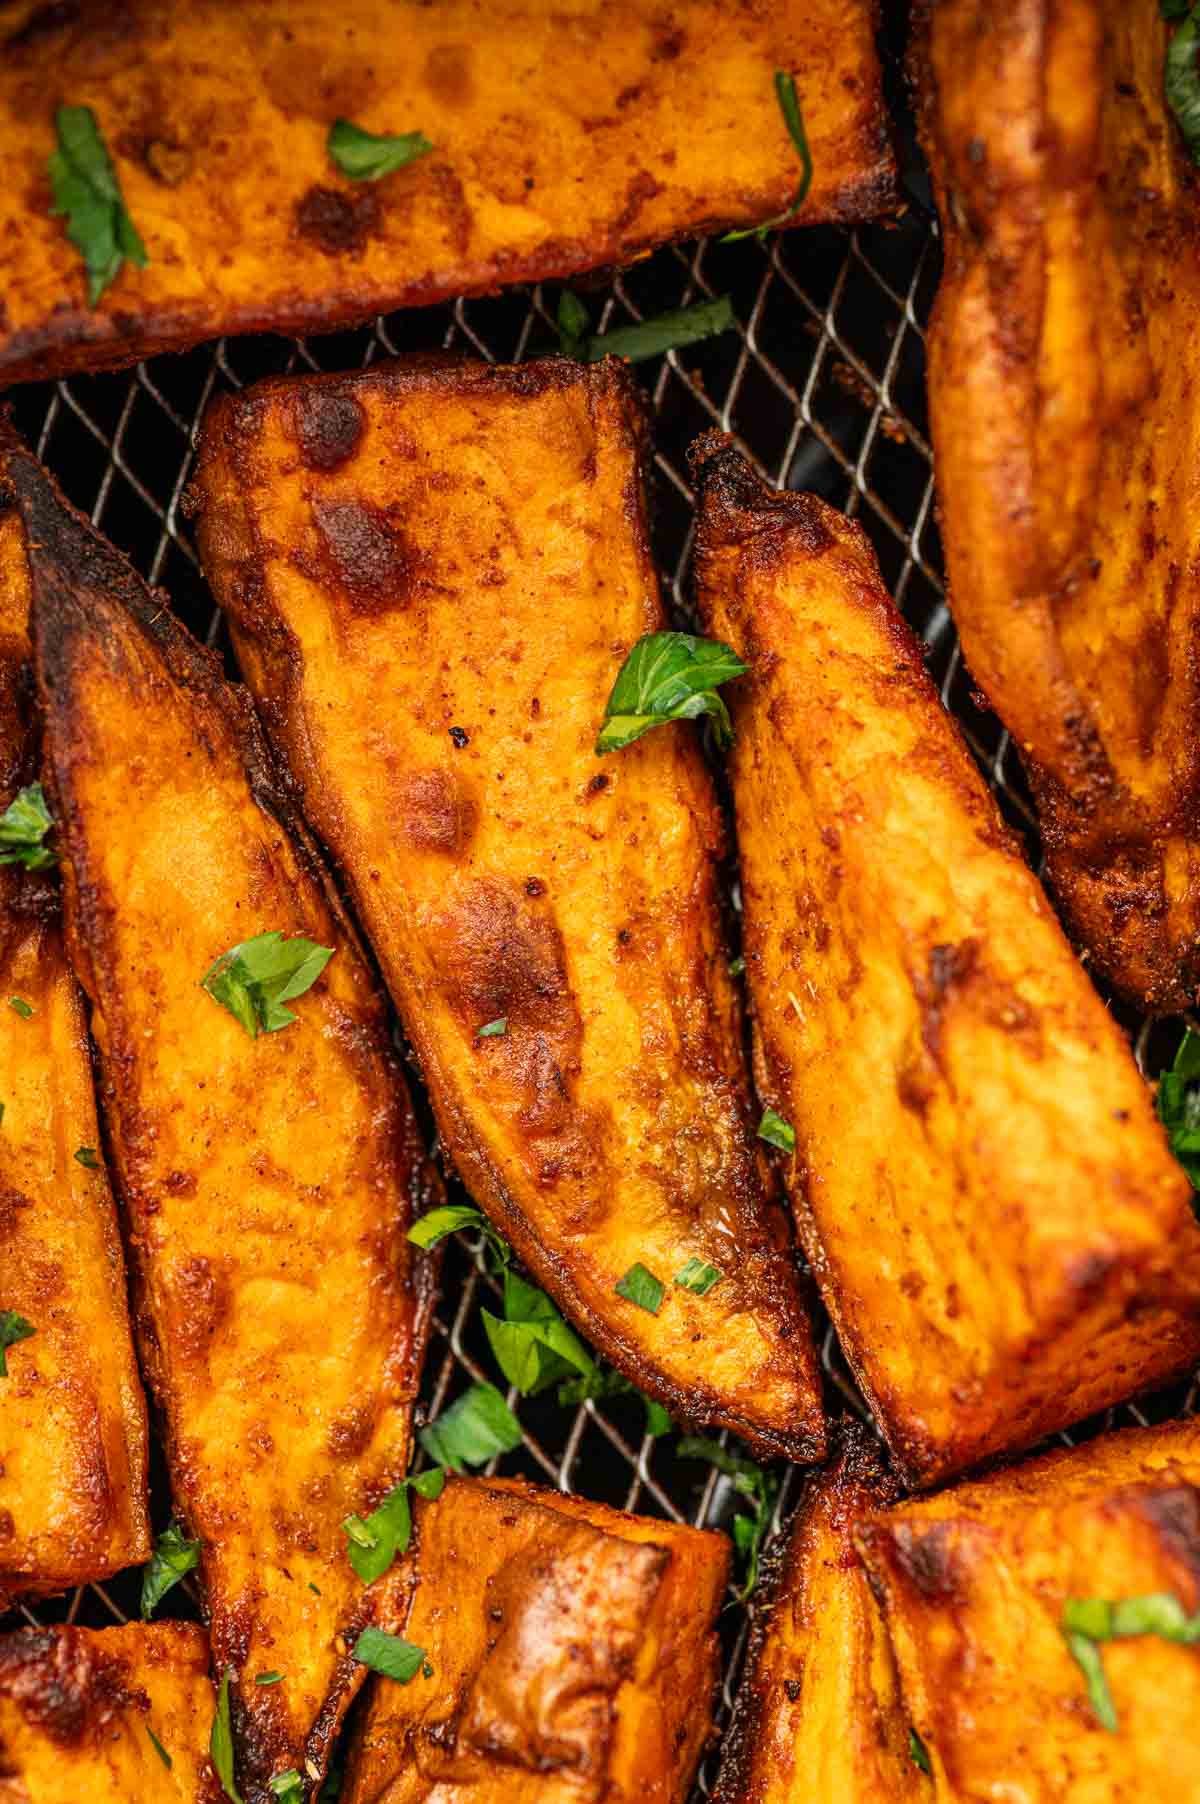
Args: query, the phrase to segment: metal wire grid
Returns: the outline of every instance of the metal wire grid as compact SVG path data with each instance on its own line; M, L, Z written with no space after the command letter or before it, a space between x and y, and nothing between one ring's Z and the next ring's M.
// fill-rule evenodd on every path
M599 329L721 293L730 293L739 322L738 332L642 366L654 423L654 547L674 609L686 616L694 524L684 450L709 425L729 431L773 484L813 490L858 518L872 539L892 592L927 645L930 665L1007 817L1037 853L1034 821L1007 734L973 699L944 595L924 405L924 324L938 271L937 227L918 205L896 226L846 232L816 229L730 247L711 241L669 249L602 286L584 285L583 296ZM169 597L192 630L231 660L223 618L207 592L179 505L191 470L195 429L212 395L269 373L366 367L379 357L443 347L508 362L551 349L557 292L539 290L378 319L371 327L326 338L227 340L113 376L79 377L15 392L16 421L69 494ZM523 1399L508 1393L526 1434L521 1450L492 1466L635 1510L705 1525L727 1523L734 1501L728 1482L706 1467L674 1458L671 1439L646 1436L636 1396L559 1409L551 1398ZM496 1377L479 1314L497 1288L476 1246L450 1245L425 1378L423 1409L432 1416L469 1380ZM111 1622L136 1612L136 1574L19 1613L27 1621ZM744 1610L734 1605L722 1621L728 1655L718 1716L723 1723L732 1702L747 1626ZM827 1321L821 1321L822 1359L831 1392L863 1411ZM153 1478L156 1526L166 1523L170 1502L160 1455ZM1153 1416L1193 1404L1194 1385L1153 1400ZM796 1473L786 1473L777 1508L782 1516L794 1495ZM717 1762L711 1755L699 1777L698 1798L710 1790ZM1147 1420L1142 1409L1129 1404L1103 1421ZM1136 1032L1139 1057L1149 1056L1147 1023Z

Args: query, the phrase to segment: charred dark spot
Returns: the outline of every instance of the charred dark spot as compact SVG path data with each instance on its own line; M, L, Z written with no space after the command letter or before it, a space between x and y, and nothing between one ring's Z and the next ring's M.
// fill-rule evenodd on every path
M900 1522L896 1524L892 1536L897 1564L914 1588L922 1597L935 1602L947 1602L954 1599L959 1589L958 1563L954 1547L955 1525L946 1521L923 1526Z
M59 1746L77 1746L87 1737L95 1737L118 1713L133 1707L146 1711L149 1705L145 1694L127 1683L127 1668L121 1660L101 1650L73 1627L41 1631L21 1630L0 1638L0 1692L13 1700L28 1721Z
M470 742L468 734L462 727L452 726L449 730L449 735L457 749L463 749L468 746Z
M295 228L298 234L329 256L351 256L361 254L369 237L377 230L382 210L377 196L370 188L352 195L325 186L312 186L295 205Z
M650 51L650 59L654 62L678 60L686 44L686 36L682 28L666 26L657 30Z
M352 1406L330 1424L328 1435L328 1446L331 1454L338 1459L349 1459L359 1457L369 1445L374 1427L374 1414L368 1406Z
M197 1180L194 1173L175 1169L163 1178L163 1189L171 1195L180 1196L194 1195L197 1188Z
M975 972L979 961L980 946L977 940L969 938L959 943L936 945L930 949L927 978L914 980L914 989L921 1012L921 1036L929 1055L936 1061L939 1056L942 1030L947 1003L955 989L963 986Z
M409 845L417 849L456 858L463 854L473 838L478 819L477 803L464 791L456 774L437 768L409 772L399 780L395 794L400 829Z
M31 1206L30 1199L18 1190L8 1185L0 1185L0 1239L8 1238L16 1231L19 1224L21 1211Z
M801 1681L793 1679L784 1680L784 1689L789 1700L794 1703L799 1700L802 1688Z
M406 606L420 580L421 557L400 527L394 524L383 510L366 503L353 501L331 502L317 500L312 503L312 515L319 538L321 559L356 609L367 613Z
M546 886L541 879L531 876L525 880L524 889L526 896L533 898L538 898L545 894Z
M172 1286L176 1294L178 1314L177 1331L182 1352L193 1357L201 1355L229 1311L230 1299L227 1283L213 1268L213 1262L204 1257L194 1257L183 1262L174 1272Z
M590 796L601 793L609 787L610 779L606 773L599 773L590 779L586 787L586 794Z
M310 469L323 472L335 469L346 463L357 450L365 429L366 421L364 410L353 395L323 388L303 387L298 390L293 405L293 425L303 462Z

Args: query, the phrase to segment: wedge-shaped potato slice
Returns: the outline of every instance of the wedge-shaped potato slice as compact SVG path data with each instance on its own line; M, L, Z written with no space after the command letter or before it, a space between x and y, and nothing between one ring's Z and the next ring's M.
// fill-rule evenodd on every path
M414 1554L418 1585L405 1637L424 1651L426 1666L409 1684L375 1680L350 1752L343 1804L488 1804L683 1804L710 1731L720 1649L713 1625L728 1575L728 1541L718 1535L636 1516L519 1481L452 1480L436 1503L417 1502Z
M1034 1804L1123 1804L1129 1800L1200 1800L1200 1761L1194 1728L1200 1708L1200 1649L1147 1634L1094 1644L1116 1718L1116 1733L1104 1730L1089 1699L1089 1684L1062 1631L1063 1610L1069 1601L1172 1595L1189 1615L1200 1606L1200 1427L1192 1421L1124 1431L873 1517L855 1530L859 1548L884 1605L906 1704L929 1753L939 1801L1022 1799Z
M92 1001L107 1122L136 1252L143 1357L165 1415L173 1490L184 1517L200 1540L216 1672L235 1671L244 1797L258 1804L273 1772L322 1767L340 1716L361 1679L345 1642L366 1619L394 1620L403 1592L395 1576L365 1595L347 1560L342 1518L372 1505L405 1472L426 1305L406 1235L420 1166L410 1111L374 985L305 845L294 839L248 704L118 555L63 504L29 456L12 462L32 550L35 643L46 718L46 758L64 865L66 915L74 964ZM303 936L334 953L313 989L293 1001L294 1024L253 1036L200 983L226 950L268 931ZM280 1684L255 1685L263 1671L283 1673Z
M934 0L915 58L922 130L946 238L946 264L930 338L929 401L952 603L971 672L1011 731L1034 789L1055 893L1098 970L1139 1003L1161 1009L1187 1006L1200 995L1200 671L1193 651L1200 612L1200 517L1192 495L1200 441L1192 329L1200 304L1195 173L1164 96L1168 31L1157 0L1015 0L999 10L987 0Z
M800 1230L842 1341L907 1478L921 1484L1035 1439L1186 1365L1200 1346L1200 1243L1186 1178L1172 1158L1124 1039L1079 967L923 668L920 648L893 608L861 530L812 496L772 493L717 435L700 443L699 602L710 631L731 643L753 666L730 690L737 732L731 767L742 866L746 958L763 1097L796 1132L787 1175Z
M592 747L620 662L639 637L664 625L643 519L641 423L632 382L618 365L582 367L559 360L514 368L417 362L346 378L268 383L211 411L197 487L200 539L210 578L231 619L244 671L301 788L309 821L339 859L423 1067L445 1143L471 1190L546 1288L605 1355L681 1420L724 1422L764 1448L809 1458L823 1445L813 1356L781 1227L764 1203L751 1146L737 1007L718 921L713 871L722 828L692 727L661 730L600 764ZM656 1315L615 1289L640 1264L666 1288ZM672 1283L693 1257L723 1274L703 1297Z
M563 13L534 0L357 1L352 21L334 0L257 0L251 6L160 0L119 35L95 9L48 8L39 0L14 0L0 22L0 162L12 175L0 200L6 311L0 319L0 369L5 379L121 362L238 330L317 330L392 309L625 262L664 241L785 215L800 185L802 167L775 96L775 71L794 76L812 158L812 188L792 222L857 219L895 209L898 197L875 43L876 0L794 0L733 12L720 1L579 0ZM46 163L56 145L54 107L61 103L92 108L148 264L126 266L93 309L83 259L53 207ZM379 179L347 179L326 146L336 118L377 135L423 133L430 152Z
M73 1155L100 1142L83 1005L62 946L55 880L11 864L0 871L0 1309L18 1315L32 1332L7 1348L0 1384L0 1595L49 1593L110 1574L149 1557L146 1409L132 1345L122 1249L106 1172L85 1167ZM0 813L36 775L36 736L30 721L29 581L21 523L4 474L4 448L0 441Z
M0 1804L219 1804L224 1796L208 1761L208 1746L215 1700L208 1674L209 1649L205 1633L193 1624L131 1624L98 1631L74 1626L18 1630L0 1637Z
M886 1473L871 1435L859 1424L842 1425L836 1462L810 1481L760 1605L743 1681L723 1747L715 1804L927 1804L933 1797L932 1783L917 1760L885 1626L852 1541L854 1522L894 1501L899 1489Z

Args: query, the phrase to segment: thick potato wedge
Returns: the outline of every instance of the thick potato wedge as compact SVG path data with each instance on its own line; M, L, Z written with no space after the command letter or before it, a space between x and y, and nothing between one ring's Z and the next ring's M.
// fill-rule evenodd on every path
M1187 1364L1200 1348L1200 1241L1187 1180L1172 1158L1124 1039L1084 975L923 668L919 646L892 607L861 529L813 497L769 491L718 434L694 452L700 492L698 594L706 625L753 665L729 690L738 736L730 763L742 866L746 962L763 1098L794 1126L797 1147L786 1174L802 1237L847 1352L909 1482L925 1484L1082 1417Z
M216 593L228 611L245 674L301 788L309 821L339 859L423 1067L444 1141L467 1184L539 1279L604 1355L682 1421L725 1423L762 1447L801 1459L820 1454L823 1428L812 1353L782 1222L765 1204L750 1139L737 1005L717 916L714 868L722 827L692 727L658 731L601 765L592 747L616 671L637 637L664 625L642 512L640 414L625 370L556 360L512 368L418 361L352 377L267 383L210 411L196 486L200 546ZM614 1290L637 1262L667 1286L657 1316ZM671 1283L693 1255L717 1266L725 1278L701 1298ZM480 1039L480 1028L504 1018L506 1032Z
M294 839L248 704L117 554L64 506L30 456L12 460L31 548L36 653L45 713L47 771L63 857L66 915L73 961L92 1003L108 1128L136 1256L143 1359L165 1416L173 1490L182 1513L200 1540L216 1672L235 1671L244 1798L265 1804L271 1774L320 1767L361 1674L345 1644L364 1620L396 1621L404 1588L393 1575L365 1594L347 1560L342 1518L371 1506L405 1471L427 1303L420 1264L406 1238L421 1167L408 1102L374 984L306 846ZM228 948L267 930L304 935L335 953L288 1028L252 1036L199 983ZM256 1673L279 1670L284 1682L260 1688Z
M725 1741L714 1804L927 1804L933 1795L931 1780L913 1758L909 1725L884 1624L851 1538L856 1520L895 1501L899 1489L884 1471L873 1437L858 1424L842 1426L836 1462L809 1482L756 1619L745 1675Z
M171 1804L222 1804L224 1795L207 1758L215 1695L208 1677L208 1641L202 1630L190 1624L164 1622L150 1625L133 1624L97 1631L73 1626L19 1630L0 1637L0 1804Z
M710 1731L720 1649L713 1626L728 1575L730 1546L723 1536L640 1517L518 1481L452 1480L437 1503L415 1503L418 1585L405 1637L424 1649L431 1676L420 1674L408 1685L375 1680L351 1747L343 1804L516 1804L683 1804Z
M70 7L11 0L0 21L0 161L11 176L0 196L0 238L5 248L5 310L0 316L0 380L122 363L232 331L317 331L395 308L628 262L661 242L783 215L800 183L800 163L775 98L774 71L795 76L813 161L813 186L793 223L858 219L895 209L898 195L875 44L877 0L783 0L773 7L719 0L578 0L556 9L532 0L438 0L359 0L351 13L331 0L145 0L117 11L97 0ZM52 210L47 161L55 145L54 110L60 104L92 108L149 260L144 270L128 264L94 309L88 307L84 262ZM340 116L376 134L425 133L433 152L376 182L347 180L326 150L330 126Z
M1200 1707L1200 1650L1147 1635L1099 1644L1103 1666L1117 1715L1118 1733L1104 1732L1089 1702L1088 1686L1061 1629L1067 1599L1120 1599L1171 1592L1190 1614L1200 1609L1200 1424L1192 1421L1124 1431L873 1517L855 1529L858 1546L883 1603L907 1707L929 1753L939 1804L1012 1799L1027 1804L1122 1804L1138 1800L1193 1804L1200 1799L1200 1760L1194 1730Z
M1191 356L1200 291L1195 175L1163 96L1167 29L1153 0L934 0L914 58L922 125L946 240L946 266L930 335L929 397L952 605L971 672L1015 737L1037 801L1052 882L1070 924L1100 972L1138 1003L1160 1010L1186 1006L1200 995L1200 671L1193 651L1200 610L1200 413Z
M143 1561L149 1554L146 1408L133 1350L122 1251L113 1202L104 1170L87 1169L73 1157L79 1147L100 1145L83 1000L67 965L60 930L56 884L47 875L7 865L0 873L0 1306L23 1316L36 1332L6 1350L7 1378L0 1378L0 1598L57 1591ZM4 444L0 439L0 812L35 778L36 738L30 719L29 579L22 526L4 474Z

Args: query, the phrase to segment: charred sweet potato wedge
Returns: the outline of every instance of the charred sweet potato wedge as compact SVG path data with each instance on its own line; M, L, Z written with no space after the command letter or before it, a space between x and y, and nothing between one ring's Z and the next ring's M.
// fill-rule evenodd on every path
M149 1554L146 1409L132 1343L122 1248L106 1173L78 1162L76 1150L100 1145L87 1031L80 994L67 963L60 930L57 885L52 875L13 864L0 868L0 1306L21 1317L33 1332L7 1348L0 1386L0 1599L59 1591L145 1560ZM0 439L0 813L36 778L37 735L31 720L32 680L28 634L29 578L22 525L4 471L4 444Z
M784 215L798 187L802 169L775 97L774 72L795 78L814 169L807 200L789 223L859 219L895 210L898 194L875 43L877 0L784 0L771 7L724 0L582 0L563 13L533 0L358 1L352 13L328 0L297 7L291 0L142 0L117 10L99 0L68 6L11 0L0 19L0 162L9 174L0 203L5 310L0 316L0 381L119 364L235 331L318 331L390 310L628 262L659 243ZM47 174L58 105L92 108L148 264L127 265L93 308L80 252L68 239ZM379 180L350 180L331 158L326 141L338 117L378 135L423 133L432 150Z
M1070 1423L1194 1361L1200 1342L1200 1240L1187 1179L1172 1157L1126 1042L1078 964L923 667L920 648L883 589L874 557L861 529L812 496L769 491L727 441L713 434L694 451L699 490L698 601L708 628L753 666L729 688L737 735L730 766L741 860L747 978L753 1003L760 1092L796 1133L786 1173L797 1223L841 1339L908 1482L923 1485Z
M412 1804L432 1796L449 1804L683 1804L711 1729L719 1650L714 1623L729 1572L729 1546L723 1536L640 1517L518 1481L455 1479L435 1503L415 1503L417 1590L404 1637L423 1649L428 1669L406 1685L374 1679L351 1749L342 1804Z
M931 1804L933 1784L915 1757L885 1625L852 1541L856 1521L896 1500L899 1488L885 1471L872 1436L858 1424L842 1425L835 1462L810 1481L759 1607L742 1684L725 1740L714 1804Z
M1200 1609L1200 1425L1189 1421L1120 1432L869 1518L854 1531L861 1554L883 1604L907 1707L928 1752L938 1800L1022 1798L1039 1803L1083 1799L1103 1804L1150 1798L1193 1804L1200 1796L1195 1724L1200 1707L1200 1648L1143 1634L1096 1643L1116 1730L1104 1728L1062 1626L1068 1601L1171 1595L1190 1616Z
M210 580L231 621L243 671L300 788L308 820L340 863L418 1055L446 1146L465 1182L543 1285L601 1352L681 1421L725 1423L759 1446L803 1459L820 1454L823 1428L812 1350L781 1215L765 1203L752 1143L737 1003L718 920L714 867L723 836L713 791L690 725L655 732L602 764L592 750L612 682L634 642L665 624L643 519L641 417L624 368L551 361L512 368L416 361L345 378L276 381L218 403L208 416L195 490L200 544ZM637 1263L666 1286L657 1315L615 1289ZM703 1297L671 1282L693 1256L724 1274Z
M35 646L45 715L46 765L63 864L66 919L73 962L91 1002L109 1137L135 1252L142 1356L164 1416L177 1507L200 1542L216 1673L234 1671L242 1796L252 1804L268 1804L268 1780L284 1769L318 1773L362 1670L347 1655L347 1640L364 1621L394 1622L404 1590L393 1574L365 1593L347 1560L342 1518L373 1506L408 1466L411 1414L428 1299L408 1231L421 1165L408 1101L375 985L305 841L295 837L249 705L122 559L65 506L30 456L11 461L30 544ZM293 1025L252 1035L200 982L227 950L268 930L305 937L334 953L313 987L295 1001ZM283 1672L282 1684L255 1685L263 1670Z
M1188 1006L1200 996L1200 668L1194 650L1200 611L1200 518L1193 497L1200 433L1192 328L1200 305L1200 207L1194 169L1164 96L1168 32L1155 0L932 0L913 57L922 131L946 241L945 269L929 335L929 402L951 601L971 673L1014 736L1037 803L1052 884L1071 928L1103 975L1141 1006L1166 1010Z
M205 1632L191 1624L164 1622L94 1630L70 1625L41 1630L24 1628L0 1637L0 1804L190 1804L221 1804L224 1795L209 1765L208 1745L215 1700L208 1674L209 1649Z

